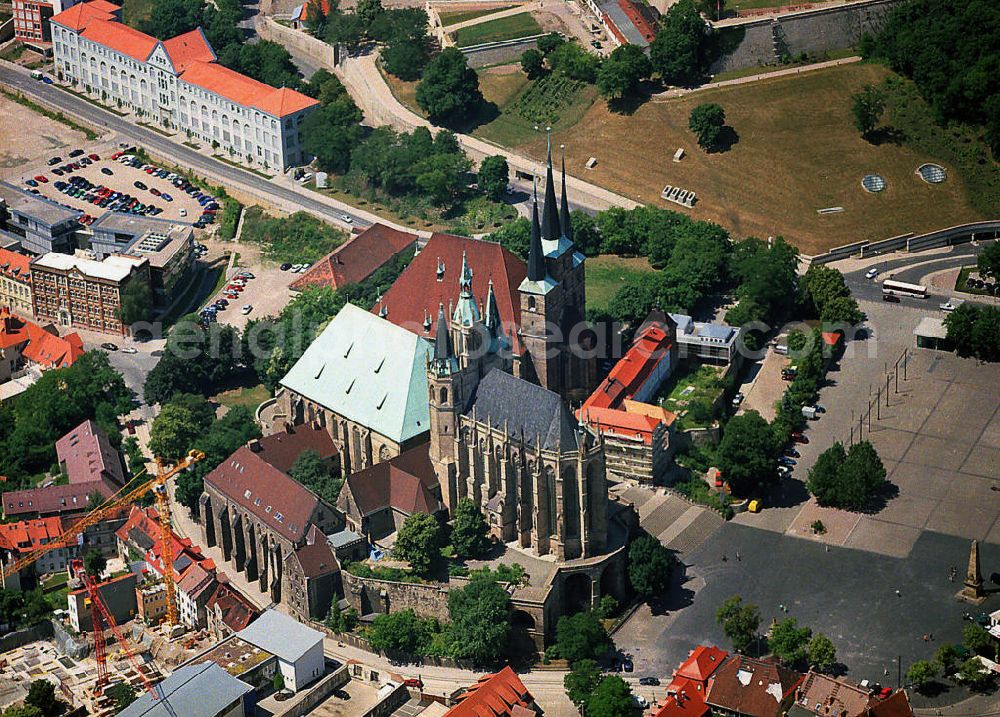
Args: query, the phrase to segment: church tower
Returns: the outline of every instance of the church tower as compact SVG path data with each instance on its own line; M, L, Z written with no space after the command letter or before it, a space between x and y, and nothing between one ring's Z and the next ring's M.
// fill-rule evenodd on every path
M442 501L449 511L455 508L460 497L458 493L457 443L455 439L460 414L464 404L461 375L458 360L454 353L446 313L442 302L439 308L433 354L429 357L427 367L429 392L430 458L438 477L442 493Z

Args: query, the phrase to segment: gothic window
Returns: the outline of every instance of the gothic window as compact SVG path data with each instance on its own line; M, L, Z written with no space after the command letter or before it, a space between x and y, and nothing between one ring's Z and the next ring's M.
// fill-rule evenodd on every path
M446 404L448 400L448 392L446 387L441 387L439 394L440 395L439 402L442 404Z
M563 472L562 478L563 484L563 499L564 517L566 529L566 536L575 538L580 536L579 505L579 498L575 473L572 469L568 469Z
M379 450L379 461L382 462L389 460L390 456L388 446L382 445Z
M534 297L529 295L528 300L528 307L529 311L535 311L536 309L536 301Z
M556 528L557 522L556 479L554 470L550 467L546 467L545 472L545 479L548 519L549 534L555 536L558 532Z

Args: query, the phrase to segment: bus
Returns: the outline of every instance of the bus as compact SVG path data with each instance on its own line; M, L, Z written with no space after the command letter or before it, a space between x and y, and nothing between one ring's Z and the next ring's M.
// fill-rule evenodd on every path
M891 280L884 280L882 287L883 295L907 296L917 298L927 298L927 290L926 286L913 284Z

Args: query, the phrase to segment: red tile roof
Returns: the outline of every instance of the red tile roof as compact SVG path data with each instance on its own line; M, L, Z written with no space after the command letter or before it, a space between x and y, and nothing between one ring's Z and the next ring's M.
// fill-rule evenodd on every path
M307 7L317 0L306 0L303 4L297 7L296 12L291 19L294 21L305 21L307 14ZM319 0L322 14L325 16L329 14L330 8L328 0Z
M127 520L116 532L116 536L124 543L135 543L136 532L140 533L152 547L143 551L145 560L158 575L163 575L163 564L162 535L156 507L141 508L133 505ZM206 572L214 572L216 566L213 560L204 556L199 546L192 543L191 539L178 537L171 529L168 547L167 561L172 565L176 581L182 580L192 568L199 566Z
M273 530L296 543L304 540L309 523L319 502L316 495L287 475L265 461L244 445L204 478L205 482L256 516Z
M179 77L182 81L195 85L241 105L253 107L276 117L280 118L318 104L317 101L296 91L285 88L277 89L215 63L195 61L189 64L187 68Z
M891 696L868 707L864 717L913 717L913 710L908 700L908 696L905 690L899 690L891 695Z
M0 248L0 274L19 281L29 282L30 278L30 257L7 249Z
M248 626L259 614L255 606L241 593L229 584L229 578L222 572L216 574L217 583L215 590L206 603L207 608L214 611L217 605L222 613L222 620L227 627L234 632L238 632Z
M437 478L429 456L429 443L424 443L397 456L357 472L347 478L337 505L347 512L349 497L360 512L360 518L384 509L391 508L406 515L418 512L433 514L444 507L430 490L437 485Z
M577 412L577 416L598 430L625 438L634 438L650 445L652 441L653 432L663 420L649 412L637 412L626 410L625 402L630 401L649 379L665 357L669 357L672 341L668 332L661 326L653 324L645 328L626 353L616 364L607 377L588 398Z
M677 677L670 687L674 688L654 714L654 717L703 717L710 712L710 708L705 702L705 693L701 685L693 681Z
M861 717L872 700L870 691L861 687L855 683L810 671L796 691L795 702L808 711L823 715L846 715L850 717Z
M114 20L95 19L88 22L81 36L94 42L105 46L142 62L146 61L158 43L157 39Z
M704 685L711 676L728 656L726 651L714 646L700 645L691 651L688 658L681 665L675 673L675 677L685 678L700 683Z
M393 323L426 338L433 339L440 303L447 307L458 298L463 252L467 255L468 264L474 275L473 289L477 303L485 303L488 283L491 278L505 334L511 339L513 354L520 355L523 351L518 334L520 327L520 303L518 287L527 275L526 264L508 250L493 242L439 233L435 233L383 297L383 303L388 312L386 318ZM424 318L430 318L429 328L425 331ZM379 308L377 304L371 311L378 314ZM438 277L439 265L445 269Z
M216 60L216 56L204 35L200 27L165 41L162 44L177 72L183 72L194 61L212 62Z
M618 5L639 32L647 42L652 42L655 38L656 32L655 28L641 8L631 0L618 0Z
M304 274L290 285L291 290L300 291L311 286L327 286L333 289L340 288L347 284L361 282L396 255L414 247L418 238L416 235L376 223L358 235L353 237L315 264Z
M711 706L739 713L748 717L778 717L782 712L781 708L786 699L790 700L795 689L804 680L802 675L772 662L754 659L741 655L734 655L725 660L710 679L706 702Z
M31 339L31 326L36 326L29 322L11 313L8 307L0 308L0 349L6 349L26 342Z
M266 462L284 473L288 473L300 455L307 450L315 450L323 460L330 460L339 453L329 432L321 426L301 425L287 428L283 431L250 442L249 448Z
M339 571L340 567L335 555L322 532L314 525L310 530L309 538L310 542L293 553L301 566L305 576L311 579Z
M85 353L81 337L75 332L62 337L56 336L40 329L37 334L22 353L23 358L44 368L61 368L70 366Z
M114 494L103 481L69 485L53 485L46 487L4 492L2 498L4 516L31 515L38 514L43 516L57 514L61 515L85 512L90 494L97 492L105 499Z
M515 714L515 708L527 708L537 714L534 708L534 698L514 671L509 666L496 673L482 676L476 683L469 687L466 693L458 698L457 704L445 714L445 717L506 717Z
M126 479L120 456L111 444L108 438L92 420L87 420L66 434L56 442L57 458L60 464L64 464L69 483L74 484L105 480L116 490L126 483Z
M94 0L91 2L78 4L64 11L53 16L50 20L76 31L84 30L92 21L110 21L115 19L113 11L108 8L112 5L102 0ZM114 5L115 10L121 9Z
M59 537L63 531L62 519L56 515L52 517L40 518L4 524L0 524L0 548L4 548L13 552L26 552L50 543Z

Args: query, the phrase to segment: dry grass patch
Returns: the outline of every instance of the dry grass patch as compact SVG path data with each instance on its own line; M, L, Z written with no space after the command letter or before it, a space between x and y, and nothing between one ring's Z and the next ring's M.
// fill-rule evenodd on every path
M856 64L695 93L683 98L647 103L630 116L610 113L604 102L595 102L580 122L554 136L555 143L565 143L571 173L648 203L676 209L658 196L664 185L670 184L697 192L699 202L690 213L695 218L717 221L739 236L781 235L809 254L863 239L878 240L908 232L922 232L981 218L970 204L960 175L952 164L903 145L874 146L861 139L852 121L850 95L865 84L881 82L890 72L880 65ZM690 109L706 101L721 104L740 139L726 152L708 153L699 150L687 126ZM925 161L939 161L949 172L948 182L938 186L927 185L913 172ZM862 176L874 171L887 179L888 189L879 195L868 194L859 186ZM518 148L539 158L544 157L545 137L528 135ZM815 210L835 206L845 207L843 213L821 216ZM671 157L679 146L688 152L682 162L674 163ZM582 168L591 155L600 160L594 170Z

